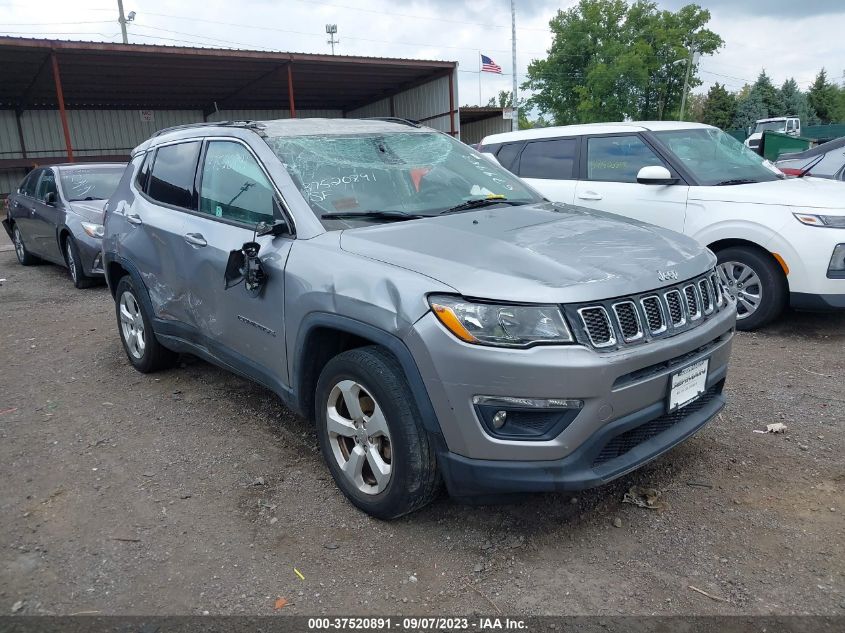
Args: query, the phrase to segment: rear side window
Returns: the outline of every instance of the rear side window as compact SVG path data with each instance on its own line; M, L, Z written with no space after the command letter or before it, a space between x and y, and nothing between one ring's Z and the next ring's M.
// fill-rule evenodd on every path
M522 153L519 166L519 176L527 178L569 180L574 178L577 139L555 139L549 140L529 142Z
M644 166L665 166L662 160L636 135L595 137L588 139L587 158L587 180L631 183L635 183L638 172Z
M146 190L148 180L154 152L153 151L149 151L138 156L132 161L133 163L137 160L143 160L142 166L138 173L137 181L137 187L142 191Z
M240 143L225 141L210 141L207 147L202 174L199 211L203 213L216 217L255 225L260 221L273 222L273 191L270 183L254 156Z
M150 175L147 192L149 196L155 200L170 205L194 210L194 183L200 143L193 141L163 146L158 148Z
M21 185L19 190L21 194L31 197L35 197L36 186L39 178L43 170L35 170L30 173Z
M52 169L46 169L37 186L37 199L43 201L48 193L57 194L56 177Z
M510 171L516 173L515 162L524 143L511 143L502 146L496 156L497 159L501 165Z

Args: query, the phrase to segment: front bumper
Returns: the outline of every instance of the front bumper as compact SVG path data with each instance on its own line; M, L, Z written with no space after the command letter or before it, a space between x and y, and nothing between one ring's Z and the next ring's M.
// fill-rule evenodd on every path
M75 241L78 248L84 271L87 276L94 277L104 276L104 272L102 254L102 240L97 238L92 238L80 230L74 237Z
M659 402L608 424L595 433L591 438L566 457L558 460L529 461L489 460L470 459L445 451L440 454L438 462L451 495L456 497L531 492L573 491L598 486L620 477L654 459L691 436L708 423L724 406L725 398L722 394L726 371L724 366L717 374L711 374L708 383L708 391L693 403L673 414L665 414L665 403Z

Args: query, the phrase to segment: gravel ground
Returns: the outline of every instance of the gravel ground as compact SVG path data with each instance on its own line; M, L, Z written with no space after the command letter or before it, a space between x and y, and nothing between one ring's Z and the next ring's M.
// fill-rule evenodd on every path
M430 507L391 524L371 519L351 507L336 489L322 461L311 425L287 411L272 393L190 357L179 368L152 376L136 373L125 359L116 331L113 303L105 287L76 291L62 269L48 265L19 267L4 235L0 246L0 403L0 613L201 614L273 614L277 598L286 598L283 614L469 614L475 612L521 614L845 614L845 383L845 315L790 314L763 332L737 336L728 389L730 404L707 429L659 460L603 488L572 495L531 495L515 506L461 506L443 496ZM624 492L634 484L657 487L670 507L658 512L620 503ZM788 424L786 435L753 434L773 421Z

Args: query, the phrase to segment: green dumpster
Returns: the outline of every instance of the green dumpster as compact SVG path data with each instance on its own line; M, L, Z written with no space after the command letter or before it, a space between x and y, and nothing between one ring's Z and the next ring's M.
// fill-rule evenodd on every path
M764 131L762 137L760 149L763 157L773 162L776 161L781 154L799 152L809 149L813 144L813 140L809 138L788 135L780 132Z

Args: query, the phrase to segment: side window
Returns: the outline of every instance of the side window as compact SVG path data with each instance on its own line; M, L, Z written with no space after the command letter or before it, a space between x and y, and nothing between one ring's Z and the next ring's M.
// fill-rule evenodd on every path
M555 179L570 180L575 178L575 159L577 148L577 140L570 138L529 142L522 153L519 166L519 175L524 178Z
M272 186L253 155L240 143L225 141L210 141L207 147L202 172L199 211L215 217L256 225L260 221L273 222L274 196Z
M144 191L146 190L148 180L154 152L152 151L148 151L132 160L133 164L137 160L143 160L142 166L138 173L136 183L139 190Z
M200 146L199 141L193 141L158 147L150 174L147 193L153 199L163 203L188 209L194 209L194 186L195 174Z
M515 165L514 163L524 143L518 142L519 143L504 144L496 155L497 160L503 167L515 173Z
M36 186L43 170L39 169L36 169L29 174L20 187L20 193L29 197L35 197Z
M636 135L620 136L593 137L588 139L587 158L587 180L635 183L637 174L642 167L659 165L665 166L662 160Z
M43 201L48 193L53 193L57 195L57 191L55 174L52 169L45 169L37 187L37 194L36 196L38 200Z

